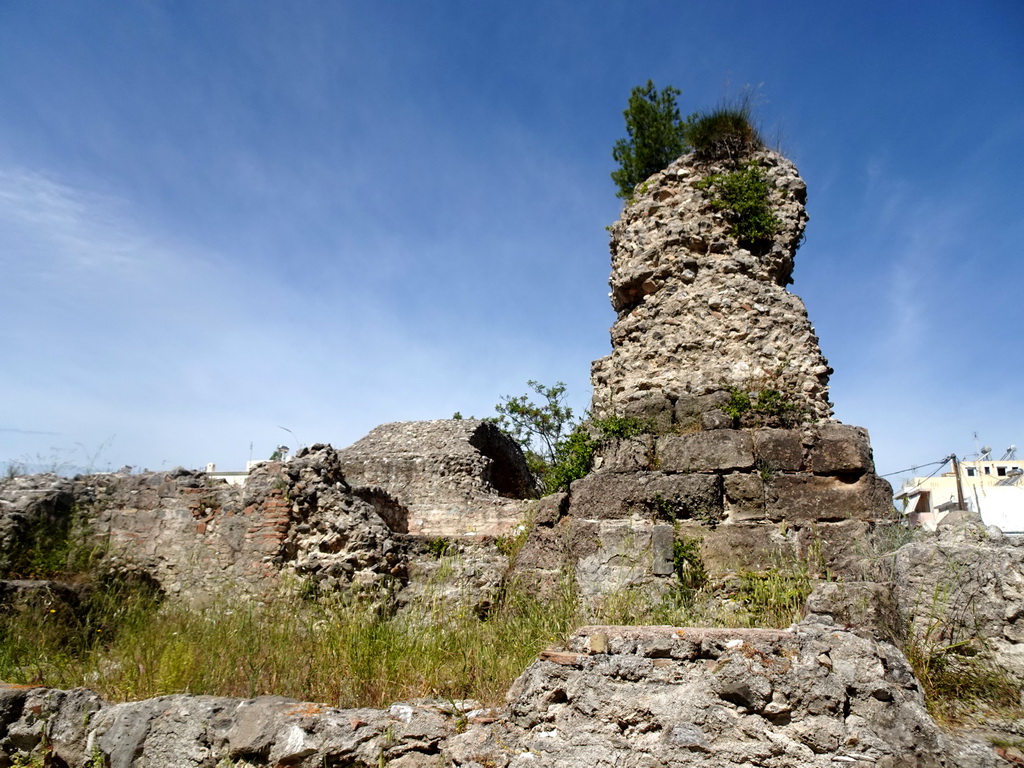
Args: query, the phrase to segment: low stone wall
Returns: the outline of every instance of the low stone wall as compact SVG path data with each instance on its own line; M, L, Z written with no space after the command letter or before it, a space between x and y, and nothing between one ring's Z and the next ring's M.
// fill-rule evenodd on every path
M336 451L320 444L304 450L287 463L267 462L254 469L244 487L211 480L203 473L179 469L165 473L91 475L72 479L43 476L17 478L0 483L0 519L14 552L18 538L52 524L54 535L68 536L69 517L76 516L81 523L79 545L102 551L109 568L147 574L167 593L198 601L227 592L237 596L259 596L280 588L282 573L315 580L329 587L374 583L387 578L405 578L405 556L400 540L405 514L400 504L379 489L351 489L341 472ZM51 514L59 505L60 515Z

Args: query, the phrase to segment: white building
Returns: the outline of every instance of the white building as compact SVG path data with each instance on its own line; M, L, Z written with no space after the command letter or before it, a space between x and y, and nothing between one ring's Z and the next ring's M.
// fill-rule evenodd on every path
M1006 533L1024 533L1024 461L1016 458L1016 447L1012 445L1001 459L995 460L990 457L990 449L983 451L979 459L959 461L960 485L963 495L964 505L968 510L978 512L986 525L994 525ZM924 478L915 477L905 483L895 498L906 503L904 511L911 523L932 530L951 511L959 507L957 478L953 470L940 475Z

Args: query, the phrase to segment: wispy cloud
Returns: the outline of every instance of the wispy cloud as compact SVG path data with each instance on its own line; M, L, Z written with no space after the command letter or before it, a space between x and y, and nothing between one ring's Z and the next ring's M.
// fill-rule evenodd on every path
M134 222L130 221L120 200L65 185L42 173L21 169L0 169L0 235L4 236L6 258L24 260L27 250L33 257L31 264L37 273L52 276L59 270L79 270L127 275L151 262L152 255Z

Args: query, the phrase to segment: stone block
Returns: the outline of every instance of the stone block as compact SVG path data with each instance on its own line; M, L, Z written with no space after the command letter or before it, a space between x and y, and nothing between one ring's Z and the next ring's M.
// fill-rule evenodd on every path
M683 435L668 435L657 438L656 459L658 469L667 472L717 472L750 469L754 466L753 443L749 432L741 430L722 429Z
M872 520L887 514L892 505L891 488L888 483L873 475L863 475L855 480L834 476L777 474L765 484L766 518L775 521L784 520L798 524L820 521L836 521L848 519Z
M581 519L620 519L638 517L644 519L679 520L696 520L714 525L721 519L723 507L721 479L716 475L695 474L683 475L671 475L660 472L648 472L625 474L598 472L572 483L569 511L571 517Z
M731 473L723 477L723 488L727 517L729 521L739 521L765 519L765 509L764 482L758 473Z
M757 464L775 471L798 471L803 469L804 450L801 433L795 430L781 429L759 429L754 431L752 435L755 458Z
M520 571L534 570L547 571L557 571L562 567L565 550L562 531L557 528L542 526L537 526L530 533L526 541L516 557L516 568Z
M675 533L674 526L662 524L653 526L651 537L652 559L652 572L656 575L666 576L674 574L674 547Z
M848 580L864 578L865 568L864 558L867 553L867 543L871 534L873 522L865 520L853 519L834 522L823 522L807 526L796 531L797 540L802 552L810 553L809 558L819 560L810 564L817 569L826 568L833 574Z
M712 531L689 524L681 525L677 534L688 537L701 536L701 557L705 568L711 578L716 578L742 570L762 570L767 563L785 560L793 556L794 546L782 533L777 524L761 522L724 523Z
M603 472L632 472L649 470L653 469L654 435L638 435L633 437L621 439L612 439L603 441L597 450L595 464L596 468Z
M863 428L835 423L823 423L809 428L807 437L808 449L806 464L806 469L819 474L848 473L862 473L874 471L872 455L867 431Z
M897 643L901 640L900 633L904 628L892 589L889 585L872 582L845 581L841 582L825 582L818 585L807 599L808 618L813 621L826 620L838 625L850 627L853 632L861 636L872 637Z
M720 408L729 400L728 392L721 391L705 395L698 395L682 394L676 400L674 407L674 420L677 428L722 428L718 426L709 426L709 424L717 424L721 422L721 418L725 418L727 427L732 425L732 419L725 415Z
M666 432L672 429L673 423L673 404L663 392L649 391L637 394L635 399L622 404L618 411L621 416L635 418L650 422L654 432Z
M566 512L568 505L568 494L564 493L555 493L544 497L537 502L534 508L534 523L538 526L550 526L557 522Z

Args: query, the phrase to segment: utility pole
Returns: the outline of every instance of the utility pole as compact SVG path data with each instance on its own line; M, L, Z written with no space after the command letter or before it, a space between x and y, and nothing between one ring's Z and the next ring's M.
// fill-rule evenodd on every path
M958 497L958 508L962 510L967 510L964 497L960 472L959 462L955 454L951 454L949 457L955 477Z

